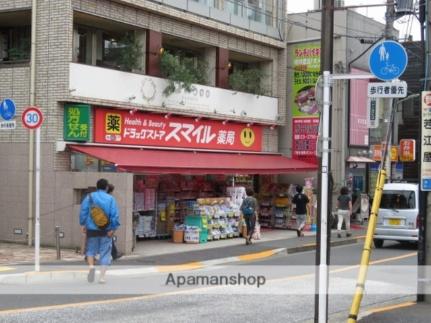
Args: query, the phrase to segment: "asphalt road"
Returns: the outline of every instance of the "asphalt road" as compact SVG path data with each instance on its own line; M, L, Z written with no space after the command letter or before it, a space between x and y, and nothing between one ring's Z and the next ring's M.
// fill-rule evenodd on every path
M302 322L312 320L314 315L314 268L315 252L306 252L291 255L282 254L260 261L241 263L195 271L157 274L143 277L138 275L108 276L109 280L106 285L92 284L85 282L74 282L42 284L23 286L9 286L11 293L21 293L17 295L0 295L0 322L139 322L278 322ZM362 305L377 307L381 304L401 301L414 297L416 279L415 275L416 251L413 246L394 244L384 248L373 250L372 260L373 264L367 283L367 291L362 301ZM355 285L362 245L357 244L332 248L331 256L329 302L330 322L344 322L350 306ZM246 277L265 277L265 284L258 289L253 283L227 286L202 286L202 284L176 287L173 282L178 283L181 275L187 278L198 275L205 277L233 276L240 274ZM170 273L172 279L166 287Z

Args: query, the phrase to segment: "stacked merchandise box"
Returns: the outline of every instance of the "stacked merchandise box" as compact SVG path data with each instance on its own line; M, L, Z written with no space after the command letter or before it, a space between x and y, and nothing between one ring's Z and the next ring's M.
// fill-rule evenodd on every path
M200 210L201 217L207 217L208 236L208 240L214 240L238 237L240 233L240 213L239 206L233 203L230 198L203 198L197 200Z
M262 227L266 227L269 228L273 226L273 209L272 200L271 196L262 196L259 200L259 214L258 218L259 223Z
M290 208L290 202L288 197L284 194L279 194L274 200L274 227L284 229L289 228L289 224L292 218Z

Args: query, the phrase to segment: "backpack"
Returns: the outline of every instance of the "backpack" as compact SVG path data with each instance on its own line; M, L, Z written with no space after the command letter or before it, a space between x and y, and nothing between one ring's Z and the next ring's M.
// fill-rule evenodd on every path
M242 210L243 214L246 216L250 216L254 215L255 211L253 206L251 204L252 201L253 200L245 198L247 199L244 202L244 206Z
M93 221L98 228L102 230L106 229L109 226L110 222L109 218L105 213L101 207L97 206L94 202L92 197L90 193L89 195L90 205L90 211L91 217Z

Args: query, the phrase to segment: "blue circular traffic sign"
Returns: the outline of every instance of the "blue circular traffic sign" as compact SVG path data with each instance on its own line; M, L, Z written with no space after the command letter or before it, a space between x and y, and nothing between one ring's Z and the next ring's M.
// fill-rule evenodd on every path
M389 40L379 42L379 43L374 46L369 57L369 66L371 73L375 75L379 79L385 81L389 81L397 78L404 73L407 66L408 60L407 52L403 46L399 43L395 41Z
M5 99L1 102L0 107L0 114L4 120L8 121L14 118L15 116L16 110L16 106L13 100L9 99Z

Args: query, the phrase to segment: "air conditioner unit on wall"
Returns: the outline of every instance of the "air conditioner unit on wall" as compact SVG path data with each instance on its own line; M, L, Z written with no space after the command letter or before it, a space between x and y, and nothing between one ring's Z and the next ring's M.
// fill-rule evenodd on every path
M334 6L337 7L344 7L345 5L345 1L343 0L335 0Z
M414 0L396 0L395 3L395 10L398 18L404 15L414 14L415 12Z

